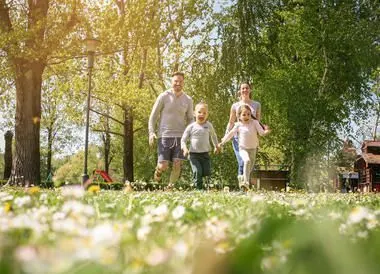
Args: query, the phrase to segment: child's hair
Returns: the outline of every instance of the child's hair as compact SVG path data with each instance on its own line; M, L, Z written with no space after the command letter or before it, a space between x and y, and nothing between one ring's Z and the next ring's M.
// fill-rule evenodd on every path
M208 104L206 103L202 100L200 102L196 104L195 109L197 109L197 108L202 106L206 108L207 112L208 110Z
M251 114L252 119L257 120L257 118L253 115L251 107L247 104L243 104L239 106L238 110L237 114L238 112L238 117L240 120L240 116L241 114L244 109L249 110L249 111Z

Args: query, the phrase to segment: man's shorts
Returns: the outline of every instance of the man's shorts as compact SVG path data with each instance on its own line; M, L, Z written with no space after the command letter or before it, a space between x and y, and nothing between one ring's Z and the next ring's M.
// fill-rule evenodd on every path
M160 137L162 138L158 138L158 144L157 148L158 156L158 162L167 161L173 162L173 161L177 159L184 160L185 158L181 149L181 137Z

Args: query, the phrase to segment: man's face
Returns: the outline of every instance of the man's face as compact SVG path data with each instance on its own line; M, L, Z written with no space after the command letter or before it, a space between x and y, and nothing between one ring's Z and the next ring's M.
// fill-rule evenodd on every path
M175 93L180 93L182 91L184 84L184 78L180 75L176 75L172 77L172 88Z

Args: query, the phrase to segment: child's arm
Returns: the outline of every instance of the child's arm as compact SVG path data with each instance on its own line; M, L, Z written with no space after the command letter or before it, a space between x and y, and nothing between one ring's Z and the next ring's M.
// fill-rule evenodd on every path
M236 124L235 125L231 131L230 131L224 136L219 144L220 148L222 146L234 136L238 131L238 127L239 127L238 123Z
M212 143L214 147L214 153L218 153L220 150L220 148L218 142L217 136L214 128L212 124L210 123L209 122L210 132L210 136Z
M192 126L192 124L191 124L187 126L182 136L181 141L181 148L183 152L183 155L186 157L188 155L189 151L186 145L187 140L189 139Z

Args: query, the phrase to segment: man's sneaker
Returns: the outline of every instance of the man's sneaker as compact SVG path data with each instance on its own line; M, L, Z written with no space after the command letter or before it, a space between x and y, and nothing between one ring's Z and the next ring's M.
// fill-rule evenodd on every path
M161 180L162 172L159 168L156 167L154 174L154 181L159 182Z
M247 192L249 189L249 184L247 183L242 183L240 187L240 189L244 191L245 192Z
M167 191L173 191L175 187L173 183L169 183L165 189Z
M241 187L241 186L244 182L244 176L242 175L238 175L237 177L238 179L239 187Z

